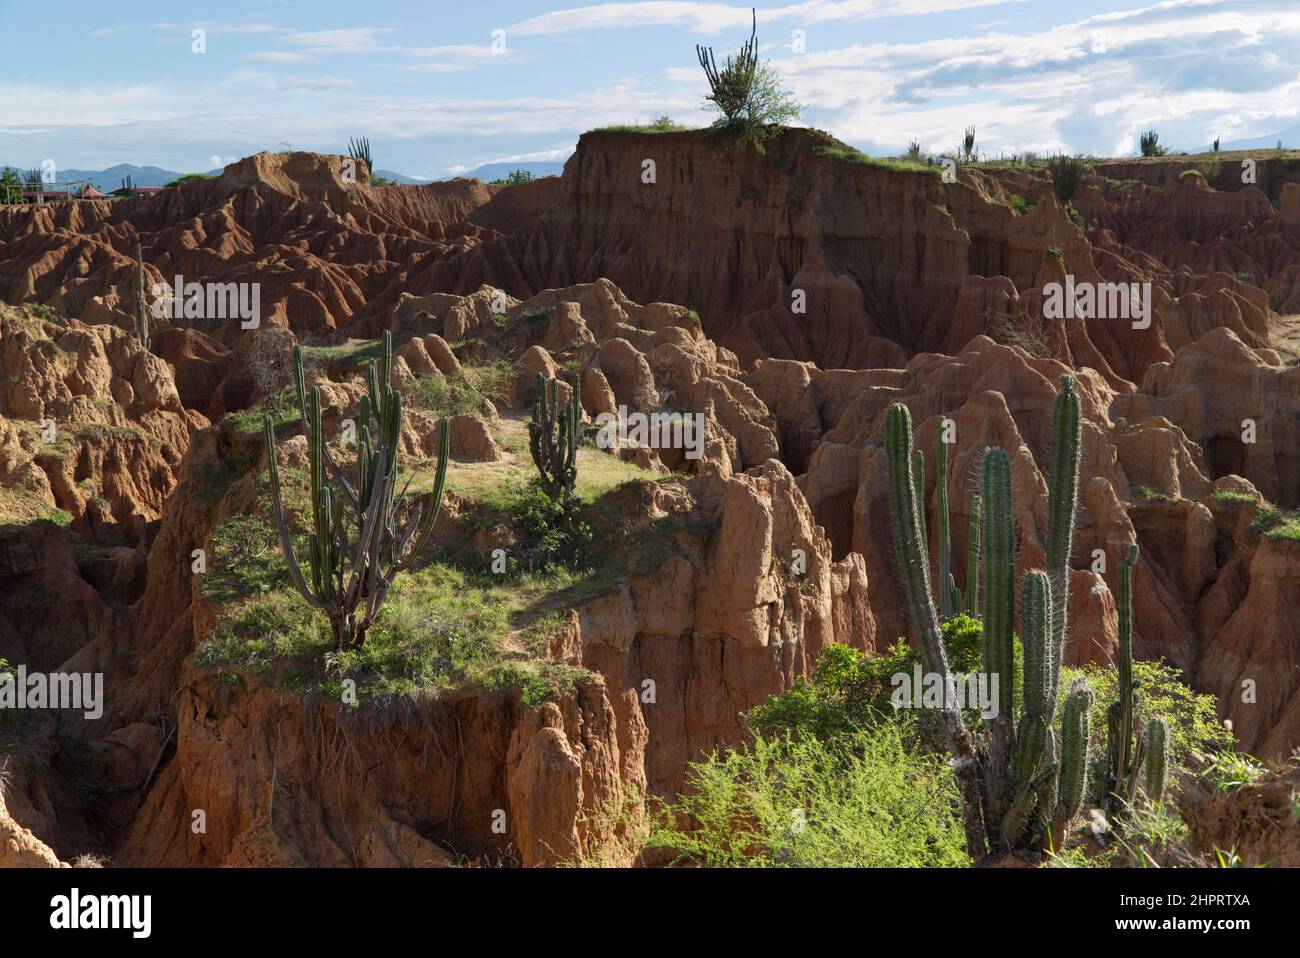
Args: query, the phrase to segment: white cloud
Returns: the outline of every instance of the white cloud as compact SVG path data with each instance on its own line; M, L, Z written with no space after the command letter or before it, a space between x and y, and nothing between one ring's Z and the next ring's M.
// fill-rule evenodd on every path
M640 2L613 2L560 10L532 17L513 26L507 31L524 35L551 35L602 29L654 26L682 26L694 32L715 33L726 29L747 28L751 25L751 7L716 3L697 3L680 0L644 0ZM918 15L987 7L1022 2L1027 0L808 0L801 3L757 11L759 24L782 20L795 20L807 23Z
M242 59L271 63L280 63L284 64L305 62L312 59L312 55L304 52L268 51L244 54Z

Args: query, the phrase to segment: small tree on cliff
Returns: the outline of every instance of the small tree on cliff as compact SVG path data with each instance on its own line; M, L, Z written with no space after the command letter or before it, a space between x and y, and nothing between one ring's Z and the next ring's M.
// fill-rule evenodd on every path
M712 48L696 45L697 56L709 82L711 93L706 97L708 108L720 114L712 127L728 143L741 148L752 143L761 153L764 140L781 132L785 125L798 119L802 111L800 106L783 86L777 68L757 57L756 12L753 12L753 27L750 39L736 55L727 58L722 68L718 69Z

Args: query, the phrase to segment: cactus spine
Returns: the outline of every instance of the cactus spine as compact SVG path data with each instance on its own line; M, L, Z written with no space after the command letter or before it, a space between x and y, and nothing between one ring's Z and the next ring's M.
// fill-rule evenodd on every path
M981 545L980 540L981 528L982 498L978 495L972 496L968 533L966 593L966 611L969 616L976 617L979 613L980 581L979 575L980 567Z
M263 423L275 520L291 581L305 601L328 616L337 651L360 647L394 580L422 555L431 535L441 501L449 458L449 432L447 419L440 423L438 458L433 490L427 500L406 511L405 521L398 525L395 496L402 413L401 394L391 388L392 335L385 331L380 361L369 366L369 393L359 401L357 457L358 486L354 488L331 454L323 433L320 389L306 390L301 347L294 348L294 375L304 432L308 441L311 529L307 538L308 576L298 561L283 501L273 422L268 414Z
M1047 569L1052 591L1051 685L1047 700L1048 714L1055 714L1059 690L1059 677L1067 628L1069 568L1077 510L1082 420L1079 395L1074 377L1062 376L1052 415L1049 478L1047 549Z
M558 410L558 379L548 380L539 372L537 379L537 393L532 420L529 424L530 451L545 491L551 499L567 503L571 497L576 479L576 460L581 431L582 414L577 381L572 382L570 399L564 410Z

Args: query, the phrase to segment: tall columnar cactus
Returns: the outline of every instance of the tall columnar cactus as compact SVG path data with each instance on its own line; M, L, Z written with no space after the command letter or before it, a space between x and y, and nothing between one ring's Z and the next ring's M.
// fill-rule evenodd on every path
M945 436L944 419L939 421L936 462L936 478L934 500L938 538L938 590L940 614L944 621L958 612L959 600L955 601L954 586L951 573L951 545L950 541L948 493L948 451Z
M1135 798L1140 757L1140 742L1135 741L1135 716L1140 697L1134 686L1132 672L1132 573L1140 554L1139 547L1134 542L1120 567L1117 598L1119 646L1116 659L1118 698L1108 709L1108 799L1113 811L1118 811Z
M144 291L143 257L141 244L136 242L135 286L136 334L141 343L148 349L150 339L147 306Z
M1161 801L1165 788L1168 759L1168 727L1161 717L1153 717L1146 722L1143 728L1141 749L1143 757L1141 780L1141 790L1149 801Z
M1059 788L1059 798L1064 819L1067 821L1080 813L1088 790L1088 778L1090 761L1091 713L1095 697L1086 679L1078 677L1072 683L1065 697L1061 727L1062 741L1062 755Z
M985 454L982 465L980 484L984 518L982 545L984 572L985 608L982 641L982 663L984 672L999 678L999 716L992 724L995 739L993 761L996 770L1003 768L1008 757L1011 724L1014 720L1015 666L1014 660L1015 566L1016 549L1010 465L1006 453L1000 449L990 449Z
M1051 680L1050 641L1051 637L1052 598L1048 577L1043 572L1033 571L1025 575L1022 583L1021 634L1024 661L1023 674L1024 709L1026 713L1036 715L1046 723L1049 717L1047 706Z
M1054 714L1059 692L1059 677L1068 623L1069 562L1077 513L1082 421L1079 395L1075 381L1071 376L1062 376L1052 415L1046 556L1047 570L1052 589L1053 608L1051 654L1051 673L1054 678L1047 700L1048 714Z
M301 348L294 347L294 374L304 432L308 441L310 528L307 538L307 575L298 561L284 504L276 450L274 425L270 416L264 417L264 432L276 525L292 583L305 600L328 617L337 651L360 647L396 576L416 563L429 543L441 501L449 458L448 420L440 422L438 458L433 490L424 502L407 507L395 498L402 411L400 394L391 388L391 334L385 333L380 363L370 363L368 394L359 401L356 487L331 455L322 427L321 393L317 386L307 393Z
M968 529L966 593L966 613L972 617L978 616L980 607L980 578L982 503L980 495L974 495L971 501L971 510Z
M547 495L553 500L567 503L573 492L577 471L576 460L581 431L582 410L576 380L571 384L572 390L568 404L563 410L558 409L559 381L553 378L549 380L539 373L537 379L537 393L532 420L529 424L530 451Z
M921 520L924 498L918 494L914 466L912 424L908 408L897 404L889 408L886 418L886 450L888 462L891 523L895 556L904 588L905 598L923 661L927 670L940 676L944 702L939 709L939 718L953 756L953 766L962 805L967 851L975 860L983 857L988 851L983 815L978 760L973 739L958 709L951 704L956 701L954 679L949 667L941 629L931 594L928 552Z

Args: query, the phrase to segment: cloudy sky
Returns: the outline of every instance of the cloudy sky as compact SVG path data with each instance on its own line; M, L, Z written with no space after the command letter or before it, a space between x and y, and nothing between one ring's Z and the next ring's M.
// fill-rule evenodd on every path
M369 136L377 167L437 179L487 162L564 159L584 129L669 115L690 126L708 123L694 44L713 44L722 58L749 35L749 4L648 0L568 6L562 1L263 0L211 3L141 0L124 5L79 0L36 5L0 0L0 12L41 23L30 31L0 28L0 163L28 168L52 158L59 168L100 168L122 162L200 172L260 150L286 148L344 153L349 135ZM1299 125L1300 0L804 0L758 3L759 41L806 109L803 120L873 154L899 153L915 137L929 150L952 149L966 124L975 124L981 151L1133 153L1140 131L1153 127L1174 148L1199 149L1214 139L1271 138Z

